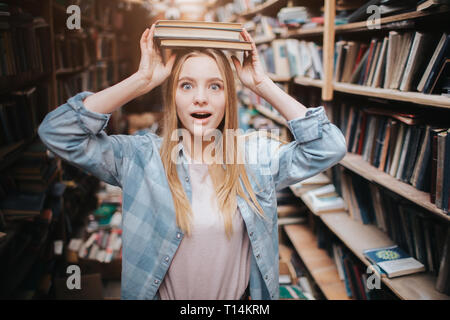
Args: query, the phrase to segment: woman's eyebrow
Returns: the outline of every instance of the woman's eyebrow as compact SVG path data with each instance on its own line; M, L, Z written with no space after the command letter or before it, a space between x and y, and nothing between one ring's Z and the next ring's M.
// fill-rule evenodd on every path
M195 82L195 79L187 76L186 76L179 78L178 82L183 81L188 81ZM207 79L208 82L217 81L223 82L224 81L220 78L218 77L215 77Z

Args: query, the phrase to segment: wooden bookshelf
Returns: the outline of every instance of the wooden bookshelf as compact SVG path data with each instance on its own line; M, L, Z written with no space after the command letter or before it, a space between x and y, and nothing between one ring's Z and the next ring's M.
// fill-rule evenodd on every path
M255 44L258 45L271 42L271 41L275 40L276 37L274 36L258 36L260 37L255 37L254 40Z
M421 11L415 11L384 17L380 19L380 23L381 27L386 24L408 20L413 20L438 14L445 13L450 11L450 7L446 6L440 6L429 10ZM367 21L362 21L360 22L350 23L339 25L335 27L335 32L338 33L354 31L360 32L361 31L372 31L367 28Z
M329 213L320 216L322 220L351 251L363 262L369 267L370 263L363 255L363 251L367 249L390 246L395 244L388 236L374 225L364 225L359 222L352 219L345 213ZM399 298L407 300L450 300L450 297L435 290L436 277L428 273L423 272L390 279L382 277L382 282L394 292Z
M299 76L294 78L294 83L299 84L305 86L312 86L320 88L324 87L323 86L323 81L319 79L313 79L305 77L301 77Z
M279 76L275 74L269 73L268 74L269 77L272 81L277 82L290 82L292 79L292 77L283 76Z
M268 0L262 4L257 6L254 8L240 14L241 18L249 19L258 14L266 14L269 12L278 12L278 10L285 6L287 2L287 0Z
M299 224L282 226L298 254L301 258L306 267L327 299L332 300L350 300L346 293L344 282L340 280L336 265L335 264L333 259L329 257L326 251L317 247L317 238L307 226Z
M432 106L442 108L450 109L450 98L441 95L425 94L417 92L404 92L397 90L392 89L376 88L347 83L340 83L334 82L333 87L335 91L358 95L367 96L398 101L408 102L412 103Z
M376 183L394 192L420 206L426 209L432 213L450 222L450 216L430 202L429 193L423 192L418 190L411 185L398 180L390 175L376 168L366 161L359 155L350 153L347 153L345 157L340 162L341 165L363 177L369 181Z

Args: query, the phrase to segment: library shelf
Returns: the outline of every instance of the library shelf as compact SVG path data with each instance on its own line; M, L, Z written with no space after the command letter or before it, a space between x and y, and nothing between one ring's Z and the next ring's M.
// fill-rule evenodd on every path
M37 82L43 80L51 75L51 72L38 73L34 73L30 71L24 72L16 75L6 76L0 77L0 94L3 94L15 91L25 87L32 86Z
M292 78L293 77L284 76L280 76L275 74L269 73L267 73L267 74L272 81L277 82L290 82Z
M395 244L385 233L373 225L364 225L359 222L354 220L347 213L329 213L320 216L322 220L334 234L363 262L369 267L370 263L363 255L363 251L367 249L390 246ZM436 277L427 272L423 272L389 279L383 276L382 282L388 287L400 298L406 300L450 300L450 297L435 290Z
M294 83L301 85L308 86L312 86L320 88L324 87L323 86L323 80L317 79L313 79L305 77L301 77L299 76L294 78Z
M293 224L291 225L284 225L283 227L288 237L292 243L296 251L301 258L309 272L314 279L324 295L329 300L351 300L346 293L344 282L340 280L337 268L332 258L329 257L326 251L317 247L317 241L316 237L313 233L307 226L299 224Z
M256 15L259 14L264 14L272 11L273 12L278 12L279 9L285 6L287 1L285 0L268 0L262 4L254 7L254 8L244 12L240 14L240 17L247 19L251 18Z
M259 37L255 37L254 40L255 44L258 45L266 43L271 42L277 37L273 36L257 36Z
M90 64L92 65L88 65L74 68L67 68L56 70L56 76L60 76L69 75L75 74L86 70L90 68L91 67L95 66L95 64Z
M365 96L367 96L398 101L401 101L413 103L448 109L450 109L450 98L441 95L431 94L425 94L417 92L404 92L397 90L392 89L376 88L347 83L342 83L334 82L333 87L334 91Z
M420 18L448 12L450 11L450 7L446 6L440 6L431 10L419 11L415 11L403 13L386 17L380 18L380 25L385 25L391 23L403 21L408 20L412 20ZM356 32L365 31L373 31L373 29L368 29L366 20L360 22L348 23L346 24L335 26L335 32L337 33L353 31L358 31Z
M374 182L392 191L405 198L426 209L437 216L442 218L448 222L450 220L450 216L430 202L429 193L418 190L414 187L397 179L373 166L362 158L359 154L347 153L343 159L339 163L344 167L356 173L371 182Z
M254 105L254 106L256 110L265 116L277 122L278 123L283 125L287 127L288 126L287 123L286 119L280 115L277 114L265 107L261 105L257 104Z
M22 152L27 144L26 140L23 140L16 142L7 146L4 146L0 147L0 170L3 170L18 159L22 153Z
M386 17L380 19L380 26L382 27L388 24L408 20L412 20L430 16L438 14L446 13L450 11L450 7L440 6L434 10L418 11L409 12L390 16ZM335 33L354 32L369 31L373 31L373 29L368 29L366 20L361 22L347 23L348 24L336 25L334 28ZM321 35L324 31L323 25L318 27L308 29L298 28L289 30L285 38L295 37L296 38L304 36L312 36Z

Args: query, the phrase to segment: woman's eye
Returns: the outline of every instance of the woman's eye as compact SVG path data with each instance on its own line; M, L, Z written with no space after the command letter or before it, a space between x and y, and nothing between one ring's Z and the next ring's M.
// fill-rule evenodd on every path
M210 86L212 90L220 90L221 86L218 84L213 84Z
M188 83L184 83L180 86L185 90L188 90L192 89L192 85Z

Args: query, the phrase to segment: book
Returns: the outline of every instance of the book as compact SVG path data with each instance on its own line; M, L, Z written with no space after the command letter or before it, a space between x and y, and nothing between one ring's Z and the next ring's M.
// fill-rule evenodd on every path
M397 245L392 246L380 248L368 249L363 251L364 256L372 263L376 265L380 268L386 273L389 278L392 278L409 274L425 271L425 266L421 263L409 255Z
M435 64L442 49L444 45L447 40L447 34L443 33L438 43L436 45L433 54L430 59L425 70L424 71L420 80L417 86L417 91L422 92L424 88L426 82L430 74L432 69Z
M155 28L164 26L166 27L170 26L171 27L182 27L203 28L207 28L230 29L242 29L242 24L240 23L213 22L202 21L180 20L159 20L155 22Z
M450 35L446 35L446 36L445 40L440 49L432 66L429 74L425 82L422 90L420 91L423 93L431 93L431 88L439 72L441 67L444 60L450 56Z
M324 186L307 192L304 196L305 200L311 207L313 212L317 214L328 212L345 211L347 208L346 204L343 199L339 197L333 184L329 184Z
M177 48L181 49L188 48L213 48L218 49L233 50L248 51L252 50L251 43L243 41L231 41L199 39L185 38L187 39L160 39L160 46L164 48Z
M164 39L177 38L188 38L193 37L198 38L224 40L235 41L239 41L243 39L240 33L242 30L241 28L235 29L225 29L213 27L203 27L181 26L170 26L160 25L156 24L154 35L155 39L159 39L166 38Z

